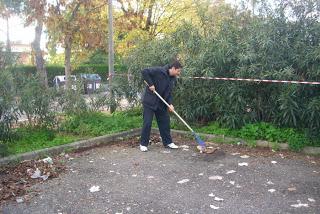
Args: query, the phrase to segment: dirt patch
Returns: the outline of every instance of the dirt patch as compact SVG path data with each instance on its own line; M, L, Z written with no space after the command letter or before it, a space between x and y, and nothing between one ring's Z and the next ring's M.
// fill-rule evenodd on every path
M36 191L30 192L30 187L36 183L45 182L46 180L58 177L59 174L65 170L64 161L65 157L59 156L48 161L38 160L37 162L36 160L24 161L15 166L6 167L0 168L0 205L9 200L25 201L26 202L32 198L33 196L37 194Z

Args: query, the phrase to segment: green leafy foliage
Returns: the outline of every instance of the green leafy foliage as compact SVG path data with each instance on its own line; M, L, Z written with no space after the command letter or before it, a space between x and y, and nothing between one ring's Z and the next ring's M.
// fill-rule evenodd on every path
M65 132L70 133L81 136L99 136L112 133L128 130L129 129L141 127L142 121L141 111L137 112L117 112L110 115L106 115L102 113L94 112L90 112L78 116L74 116L67 119L65 123L61 126L61 130Z
M142 42L127 56L126 63L133 76L132 91L141 93L143 86L140 72L144 67L164 65L171 62L173 57L177 57L183 62L184 66L182 77L191 77L198 76L293 80L320 81L320 59L317 54L319 54L320 35L319 8L316 0L306 1L290 1L276 1L276 10L264 3L259 5L260 10L253 15L244 10L240 11L225 4L217 4L209 8L204 7L197 12L201 19L200 24L190 22L179 25L174 32L154 41ZM178 112L189 121L202 124L209 121L216 121L222 126L227 128L238 129L252 123L268 123L284 128L294 128L308 132L309 140L313 142L319 140L319 101L320 91L318 86L220 81L180 78L174 92L174 104ZM276 138L269 133L268 139L275 140L282 140ZM299 142L306 142L300 138Z
M108 66L104 64L85 64L77 66L73 71L72 74L90 73L99 74L103 81L107 81L108 75ZM35 66L25 65L19 65L21 66L16 66L13 70L14 75L18 76L20 80L21 79L25 78L27 76L31 76L36 74L36 68ZM48 65L46 67L48 78L48 82L50 86L52 86L53 80L55 76L61 75L65 75L65 73L64 66L58 65ZM115 67L115 71L118 72L122 72L126 70L125 66L120 64L116 64Z

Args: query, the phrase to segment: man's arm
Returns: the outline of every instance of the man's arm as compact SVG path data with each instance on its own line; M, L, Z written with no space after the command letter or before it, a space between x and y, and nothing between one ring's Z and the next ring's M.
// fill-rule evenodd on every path
M143 80L145 80L151 88L152 85L153 87L154 85L153 78L154 74L156 71L155 69L151 68L147 68L143 70L142 69L142 74Z

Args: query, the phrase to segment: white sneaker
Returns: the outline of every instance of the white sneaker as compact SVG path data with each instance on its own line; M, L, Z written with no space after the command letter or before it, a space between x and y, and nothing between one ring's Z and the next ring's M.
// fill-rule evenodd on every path
M179 148L176 144L172 143L171 143L167 145L168 148L173 149L178 149Z
M146 146L140 145L140 151L143 152L147 152L148 150L148 148Z

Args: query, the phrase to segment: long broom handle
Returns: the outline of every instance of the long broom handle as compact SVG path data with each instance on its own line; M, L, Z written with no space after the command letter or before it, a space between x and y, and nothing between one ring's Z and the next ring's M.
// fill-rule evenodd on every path
M188 129L193 133L194 133L194 131L186 122L174 109L173 112L182 122L183 122L185 126L187 126ZM160 96L156 90L154 92L163 103L166 104L167 107L171 108L169 104L161 97L161 94ZM144 80L145 84L149 87L150 87L148 83Z

